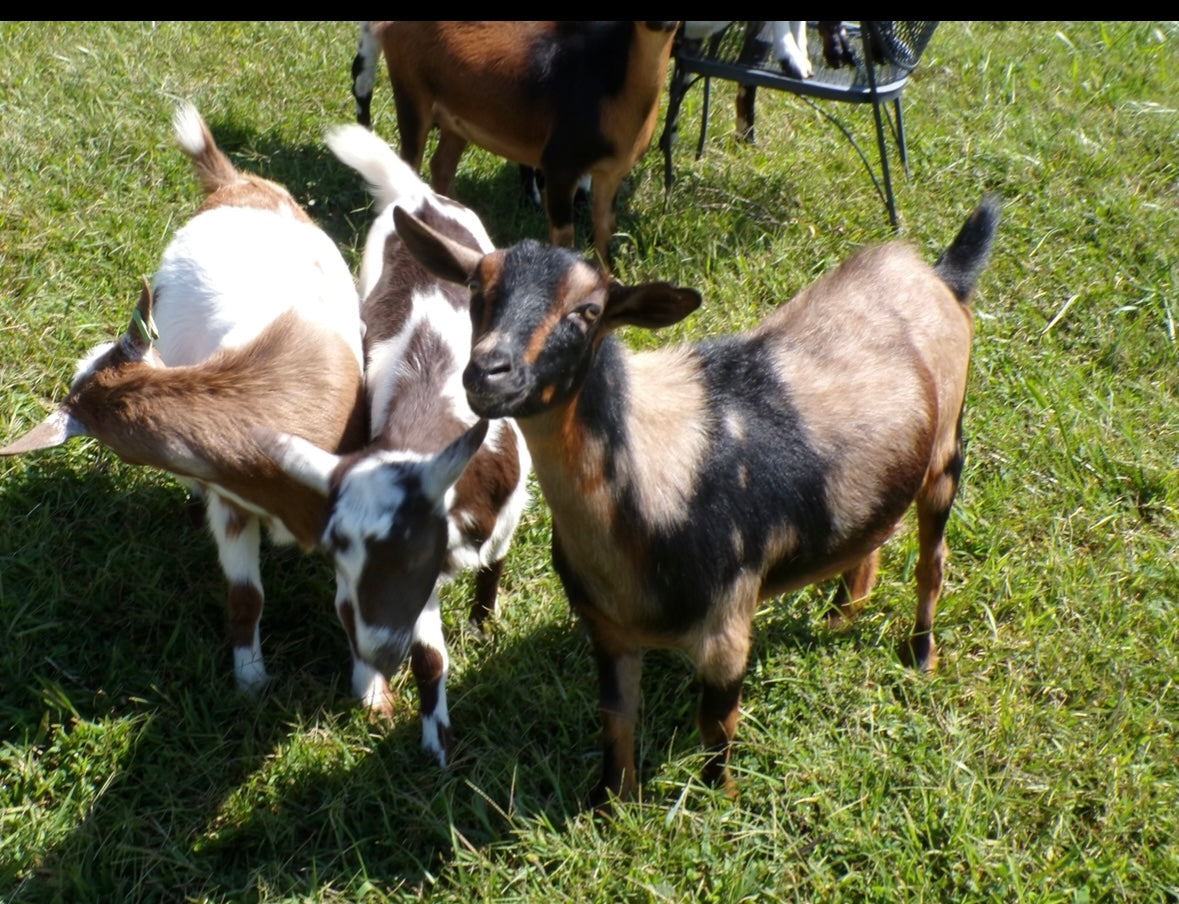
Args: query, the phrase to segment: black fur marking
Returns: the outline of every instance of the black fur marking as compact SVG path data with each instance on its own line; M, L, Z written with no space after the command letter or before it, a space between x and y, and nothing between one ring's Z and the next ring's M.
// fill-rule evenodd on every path
M616 97L621 91L625 82L634 27L631 22L562 22L556 24L557 40L546 37L535 41L531 52L532 68L529 80L539 99L546 97L561 98L561 107L557 112L558 119L573 117L572 121L559 124L553 131L553 137L564 141L560 149L552 154L553 146L547 147L542 166L551 178L556 178L555 166L563 165L572 169L564 177L573 180L592 163L612 153L613 147L601 133L596 122L584 122L585 111L597 110L602 97Z
M960 302L965 302L974 289L988 258L1000 216L1000 200L996 194L988 193L965 223L951 245L939 258L934 266L934 270L953 292Z
M676 633L701 620L720 594L748 569L761 570L771 533L788 521L796 531L798 542L787 559L770 564L775 583L808 572L825 553L834 527L825 499L825 465L805 438L800 415L791 403L788 389L773 371L767 340L726 337L696 346L708 400L710 440L699 469L702 475L679 528L648 530L639 510L637 487L620 484L617 455L607 455L604 477L618 488L619 501L615 532L645 557L649 593L663 601L660 623L649 627ZM627 398L619 367L612 365L613 343L605 340L599 350L600 358L589 377L579 414L607 435L608 447L622 452L628 444L625 412L608 401ZM735 438L726 428L726 419L734 417L742 423L745 435ZM587 399L603 400L595 411ZM733 537L739 537L741 550L734 549Z
M569 398L581 383L592 359L593 349L578 326L567 320L558 323L547 338L537 359L530 366L519 360L518 352L528 344L537 325L547 323L549 310L560 295L561 284L579 256L567 249L544 245L533 240L524 240L508 250L501 271L501 280L493 293L472 305L490 304L493 312L493 328L504 337L503 346L493 355L480 360L473 359L463 380L469 391L473 388L466 376L493 365L505 357L517 358L517 368L490 376L484 373L474 381L488 384L483 387L503 396L527 390L528 398L513 405L512 416L524 417ZM475 398L469 395L469 400L477 413L495 418L503 413L482 409ZM555 392L547 399L542 398L545 386L555 386Z

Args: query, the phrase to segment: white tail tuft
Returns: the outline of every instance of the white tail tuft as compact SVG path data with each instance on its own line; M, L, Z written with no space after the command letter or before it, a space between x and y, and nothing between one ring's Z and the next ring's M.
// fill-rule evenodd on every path
M186 154L193 158L200 157L206 150L205 128L204 123L196 107L186 102L179 105L174 112L172 124L177 141Z
M382 208L395 203L412 208L428 194L433 194L409 165L398 156L387 143L362 126L353 124L334 127L325 134L325 142L341 162L354 169L366 180L368 189Z

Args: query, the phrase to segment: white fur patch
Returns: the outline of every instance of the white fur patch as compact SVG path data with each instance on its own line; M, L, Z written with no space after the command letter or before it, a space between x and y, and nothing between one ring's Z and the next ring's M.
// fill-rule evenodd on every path
M317 227L268 210L223 206L200 213L179 230L165 250L153 281L154 317L160 333L157 349L165 364L173 366L199 363L221 348L242 346L251 341L288 309L345 341L362 367L359 304L351 274L332 241Z
M455 222L474 237L481 251L489 253L494 247L481 221L472 210L448 199L442 201L419 176L390 146L364 127L352 124L330 129L325 138L327 145L341 161L358 172L366 181L368 189L381 209L367 235L358 281L360 300L366 299L379 279L383 264L385 239L395 231L392 215L394 204L412 213L428 204L442 216ZM355 82L357 88L367 83L371 94L371 78L368 74L368 50L376 52L375 43L368 44L363 23L358 53L365 58L365 68Z
M241 516L228 508L219 494L212 492L207 495L206 502L207 519L217 545L221 566L229 583L250 584L262 591L260 571L260 527L257 517L247 517L239 531L231 535L229 531L230 523Z
M442 738L442 732L450 727L445 686L449 670L449 658L443 635L439 600L435 589L413 627L413 642L434 648L441 655L441 674L437 689L437 703L432 713L422 713L422 746L424 750L434 755L440 767L446 765L446 753Z
M438 689L438 704L433 714L423 714L422 719L422 749L435 757L439 767L446 767L446 750L441 738L442 731L450 728L450 723L446 705L445 685L440 683Z
M71 388L76 387L83 378L90 375L95 370L98 363L115 346L115 342L106 342L96 346L88 351L76 364L75 371L71 381Z
M269 676L265 668L257 628L252 648L242 647L235 647L233 652L235 681L238 690L251 695L255 695L263 689L270 680Z
M774 59L781 61L789 61L802 78L810 78L813 74L813 68L810 62L807 48L806 21L775 21L770 23Z
M267 443L269 454L287 475L326 497L330 489L330 477L339 461L338 456L322 449L301 437L287 434L270 437Z
M356 620L356 638L358 650L362 658L367 662L375 660L382 652L387 650L400 651L402 656L409 650L410 632L402 630L395 631L383 626L369 625L358 616Z
M436 649L440 652L442 659L442 670L444 675L448 672L449 664L449 658L446 650L439 599L436 588L431 594L417 620L414 626L412 636L413 641Z
M390 401L397 390L398 381L405 376L402 364L413 337L417 331L427 329L439 336L450 350L456 364L440 393L440 408L444 403L466 427L478 420L469 407L462 383L462 368L470 355L471 331L469 315L452 307L436 283L414 293L410 317L398 335L370 345L366 373L367 394L370 400L371 434L375 437L381 433Z

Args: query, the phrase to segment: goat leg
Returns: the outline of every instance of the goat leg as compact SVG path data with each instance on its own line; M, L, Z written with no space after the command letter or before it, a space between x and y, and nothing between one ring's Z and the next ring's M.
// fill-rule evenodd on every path
M495 611L499 583L504 566L504 559L501 558L491 564L476 571L475 578L475 593L469 616L470 622L474 628L481 630L485 621Z
M599 704L603 725L603 759L601 780L590 796L590 805L600 811L608 807L612 797L625 801L634 797L638 786L634 754L635 742L635 728L640 695L641 653L633 651L606 652L595 637L591 626L591 639L594 643L599 677Z

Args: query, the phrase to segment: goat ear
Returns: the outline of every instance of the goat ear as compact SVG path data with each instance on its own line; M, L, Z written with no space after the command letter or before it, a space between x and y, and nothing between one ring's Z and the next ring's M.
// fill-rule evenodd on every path
M630 288L613 281L609 288L606 307L603 318L603 328L611 330L623 325L630 325L656 329L676 323L698 308L702 301L700 294L695 290L671 285L665 282L644 283Z
M451 282L466 284L483 257L483 252L467 247L441 234L406 211L398 205L393 211L393 216L396 232L416 260L429 271L440 278Z
M0 449L0 455L14 455L32 451L60 446L72 437L90 435L84 424L72 415L64 408L59 408L40 423L22 436Z
M458 481L469 462L479 449L488 431L488 420L481 419L453 441L442 451L422 465L421 479L423 491L428 498L435 501L441 500L448 490Z
M263 450L288 477L326 497L330 492L331 477L339 463L339 457L316 446L302 437L260 429L255 432L255 436Z
M159 337L159 333L152 316L153 300L150 286L145 277L142 281L141 294L133 313L125 335L124 340L132 351L140 353L146 352Z

